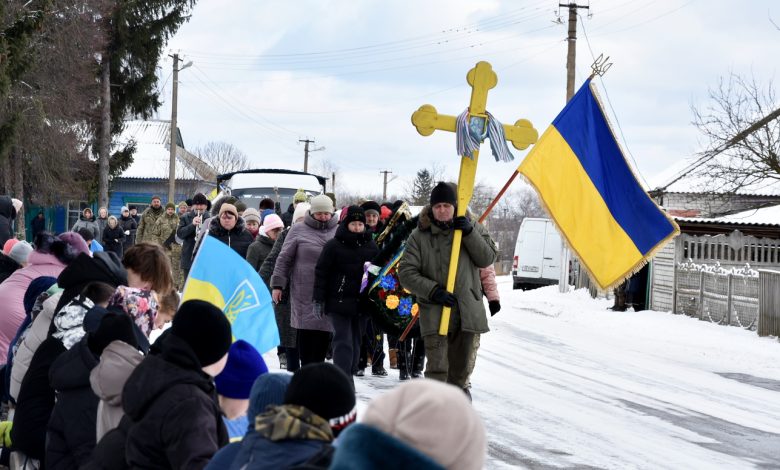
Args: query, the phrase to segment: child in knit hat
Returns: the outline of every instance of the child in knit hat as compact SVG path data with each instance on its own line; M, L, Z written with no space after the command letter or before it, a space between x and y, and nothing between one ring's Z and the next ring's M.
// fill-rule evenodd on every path
M247 434L242 442L242 447L231 468L288 468L300 466L304 468L327 468L332 450L331 443L342 430L356 420L355 393L348 376L331 363L316 363L301 367L293 376L286 391L283 404L279 406L268 406L266 411L256 416L254 423L255 432ZM319 465L314 467L308 466L315 462Z
M231 442L241 441L247 431L249 421L247 415L249 404L250 391L257 377L269 371L262 357L252 345L243 340L238 340L231 345L226 366L220 374L215 377L215 381L220 407L224 413L223 418Z
M228 436L217 401L212 377L219 375L225 366L232 339L231 325L221 309L205 301L189 299L180 306L169 329L155 341L153 353L147 356L135 369L125 384L122 397L124 411L132 422L128 429L124 452L127 465L131 468L159 468L162 462L166 468L203 468L221 446L228 444Z

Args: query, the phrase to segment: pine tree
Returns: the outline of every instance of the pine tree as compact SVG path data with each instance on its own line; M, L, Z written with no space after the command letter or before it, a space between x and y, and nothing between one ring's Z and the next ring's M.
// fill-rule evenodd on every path
M161 104L156 86L157 82L156 67L167 41L188 18L196 0L136 0L132 2L117 0L110 15L105 18L103 26L108 38L107 51L102 55L99 79L101 83L101 108L100 119L95 125L95 149L98 156L98 197L100 205L107 205L109 174L121 171L121 166L110 167L111 138L121 133L125 115L137 115L147 120Z
M431 192L434 186L433 176L431 174L428 169L422 169L417 171L417 175L412 185L412 193L410 199L413 205L424 205L428 203Z

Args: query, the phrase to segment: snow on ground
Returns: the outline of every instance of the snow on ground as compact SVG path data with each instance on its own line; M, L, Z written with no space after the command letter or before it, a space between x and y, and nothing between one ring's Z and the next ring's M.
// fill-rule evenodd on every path
M607 310L612 301L591 299L585 290L559 294L556 286L527 291L513 291L509 277L499 278L503 310L490 320L491 333L483 334L476 369L472 377L474 405L486 423L488 435L488 468L653 468L780 468L780 345L776 339L759 338L756 333L662 312L614 312ZM397 371L390 370L389 377L372 377L369 369L365 378L355 378L360 409L371 399L398 384ZM277 360L274 354L268 354L269 365Z

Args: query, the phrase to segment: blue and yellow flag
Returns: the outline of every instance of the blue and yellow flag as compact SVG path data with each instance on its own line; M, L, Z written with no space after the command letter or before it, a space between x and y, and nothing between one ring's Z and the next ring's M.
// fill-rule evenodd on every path
M208 301L224 311L231 324L234 340L241 339L249 343L262 354L279 345L280 340L271 297L265 284L251 265L227 245L206 234L193 262L182 296L182 302L194 299Z
M679 227L651 199L638 182L627 162L614 136L589 79L572 98L542 136L518 169L536 189L551 217L568 244L584 265L594 281L604 290L618 284L642 267L653 254L679 233Z

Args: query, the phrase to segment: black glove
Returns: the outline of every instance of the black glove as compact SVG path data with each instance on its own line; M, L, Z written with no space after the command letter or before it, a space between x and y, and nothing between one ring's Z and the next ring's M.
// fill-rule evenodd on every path
M473 230L473 226L470 220L463 216L458 216L453 219L453 228L457 230L461 230L463 232L463 236L468 236Z
M439 286L437 286L434 290L431 296L431 300L436 303L445 306L449 307L453 307L456 303L457 299L455 295L447 291Z
M493 316L501 310L501 308L500 301L496 300L494 300L488 302L491 315L492 316Z

